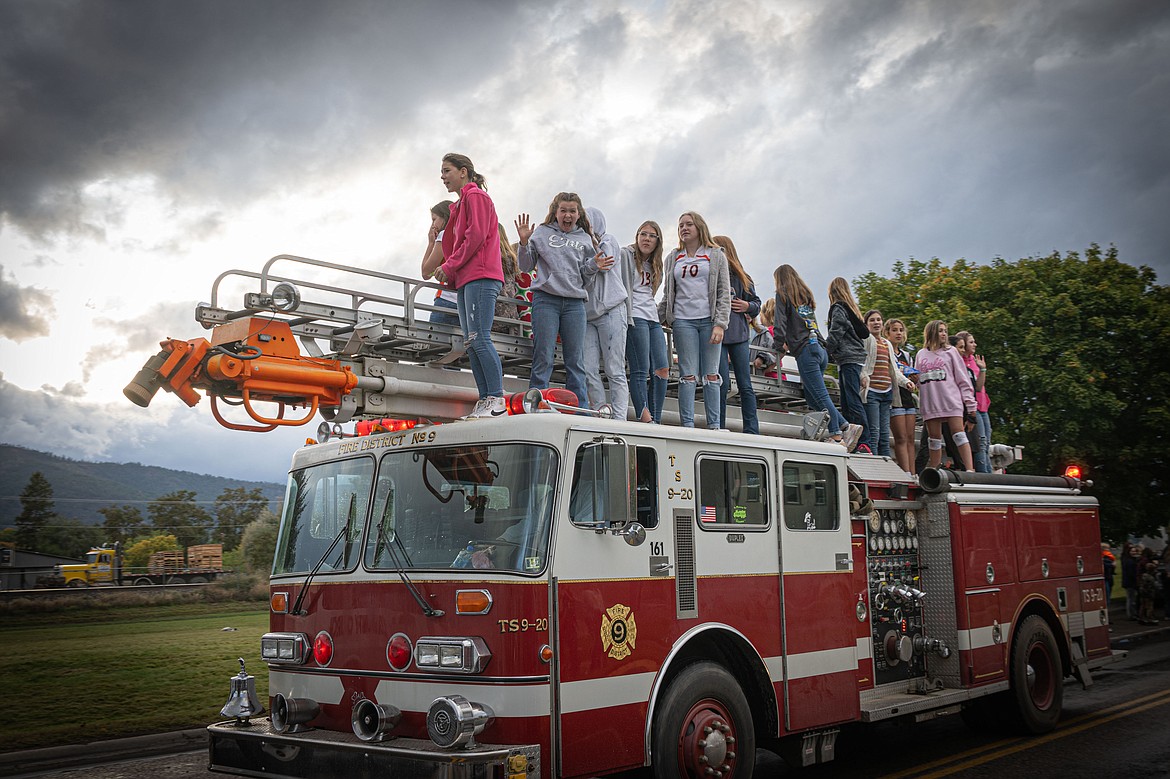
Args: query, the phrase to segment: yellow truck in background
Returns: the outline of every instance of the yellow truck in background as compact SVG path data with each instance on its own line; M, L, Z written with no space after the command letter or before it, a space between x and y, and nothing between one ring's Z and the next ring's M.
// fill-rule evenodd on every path
M147 585L208 583L224 574L222 544L206 544L189 546L186 551L163 551L153 553L145 570L138 569L132 570L124 567L121 544L92 548L87 554L85 563L54 566L54 573L38 581L40 587L85 587L105 585Z

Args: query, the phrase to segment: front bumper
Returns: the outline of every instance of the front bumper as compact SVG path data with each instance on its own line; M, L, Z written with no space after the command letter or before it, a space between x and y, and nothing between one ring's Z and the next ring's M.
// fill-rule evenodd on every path
M249 726L239 727L230 721L208 726L209 770L253 777L309 779L325 776L343 776L349 779L392 776L396 779L426 778L463 779L534 779L541 774L539 745L496 745L478 744L468 749L444 749L427 740L400 738L374 743L360 741L351 733L312 729L296 733L278 734L267 719L257 718Z

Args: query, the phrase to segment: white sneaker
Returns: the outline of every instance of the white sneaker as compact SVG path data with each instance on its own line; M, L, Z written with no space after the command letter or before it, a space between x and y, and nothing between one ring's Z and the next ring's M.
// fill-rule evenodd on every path
M861 425L851 424L847 424L846 429L842 431L844 440L844 445L849 452L853 452L859 442L864 430Z
M480 416L488 399L486 398L481 398L476 403L472 411L468 414L462 417L461 419L467 419L476 418Z
M489 397L480 400L475 408L469 416L469 418L486 418L502 416L507 414L507 406L505 398L501 397Z

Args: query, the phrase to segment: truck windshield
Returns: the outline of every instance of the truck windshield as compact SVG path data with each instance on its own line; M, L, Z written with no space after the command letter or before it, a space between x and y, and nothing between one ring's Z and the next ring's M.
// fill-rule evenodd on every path
M295 471L290 475L273 566L273 575L310 572L340 533L348 530L347 537L339 541L320 568L321 572L351 570L356 564L356 546L365 524L375 463L369 456L330 463Z
M388 453L380 464L370 531L366 536L365 565L371 569L393 569L399 564L410 569L476 568L538 574L545 567L551 522L552 496L558 457L550 448L528 444L498 444L437 448Z

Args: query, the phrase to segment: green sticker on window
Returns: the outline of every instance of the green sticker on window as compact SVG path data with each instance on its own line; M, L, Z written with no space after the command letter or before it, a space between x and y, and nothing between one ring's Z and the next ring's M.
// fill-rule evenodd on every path
M745 506L737 506L739 505L733 507L732 516L735 523L745 523L747 518L747 510Z

